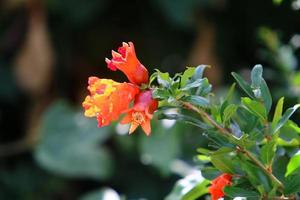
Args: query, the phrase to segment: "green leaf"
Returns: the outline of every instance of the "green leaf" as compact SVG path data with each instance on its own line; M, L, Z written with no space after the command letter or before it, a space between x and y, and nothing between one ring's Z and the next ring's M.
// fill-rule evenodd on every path
M211 160L209 156L203 155L198 155L197 154L196 159L204 163L209 163Z
M264 164L267 164L265 165L270 166L272 162L275 155L276 147L276 142L274 141L270 142L269 142L264 145L261 149L260 153L260 157Z
M287 166L287 169L285 175L286 177L293 173L296 170L300 167L300 154L295 154L297 155L292 156Z
M234 72L231 73L232 75L235 79L239 85L244 91L244 93L245 91L247 95L252 98L255 99L255 97L251 87L250 86L241 76Z
M255 65L252 70L251 73L251 78L252 82L251 86L254 88L260 88L261 83L262 79L262 75L263 71L262 65L258 64L259 65Z
M264 120L267 118L267 114L265 108L260 102L253 100L249 99L251 98L245 97L243 98L242 99L242 104L245 105L246 108L252 113L261 119Z
M239 163L244 173L245 172L246 173L246 177L254 188L255 188L261 193L259 194L263 194L266 192L270 191L272 188L270 180L264 172L258 167L250 161L249 160L244 154L239 154L240 161ZM255 153L254 155L253 153L252 155L256 157Z
M289 175L286 179L285 183L285 187L284 192L286 195L296 193L294 192L299 192L300 190L300 170L298 170L292 174Z
M199 147L201 148L197 148L197 152L205 155L211 155L212 151L204 148Z
M227 123L236 112L236 111L238 107L239 106L233 105L235 104L231 104L227 106L224 111L223 116L223 123Z
M149 84L150 86L152 82L157 78L158 74L159 73L155 72L153 73L152 73L149 79Z
M152 90L152 97L156 99L161 99L159 100L167 99L170 95L169 91L165 89L160 88L156 88Z
M272 97L269 90L267 85L264 79L262 79L260 88L261 92L261 95L265 106L267 111L268 114L270 110L272 105Z
M79 111L73 109L66 101L57 101L46 111L43 117L41 127L41 137L39 143L34 151L35 158L39 165L45 169L57 174L69 177L89 178L98 179L106 179L111 175L113 168L113 164L110 152L101 144L105 142L109 136L111 132L107 126L100 129L97 126L96 120L89 119L83 116L81 108Z
M182 198L182 200L193 200L197 199L205 194L209 193L208 192L207 184L208 186L210 183L210 181L206 180L204 180L204 181L195 186L192 190L186 193Z
M273 131L273 133L275 133L280 130L281 127L284 126L289 119L292 115L300 106L300 104L297 104L292 107L286 110L285 112L276 125Z
M172 190L165 199L166 200L193 200L197 199L202 196L208 192L207 185L211 182L207 180L206 180L202 177L200 173L198 174L193 174L186 177L177 181L173 189Z
M220 175L221 175L221 172L217 169L214 167L205 167L201 169L201 172L204 178L209 180L213 180L214 179Z
M285 124L280 130L280 136L279 133L277 133L275 138L277 139L278 144L283 145L294 145L299 144L300 140L300 136L299 132L300 134L299 129L300 129L297 124L290 120L288 120ZM281 137L278 137L279 136Z
M277 138L277 144L278 146L291 147L298 147L300 144L299 140L295 139L295 138L289 141L284 140L280 138Z
M200 65L196 67L194 75L192 76L192 80L195 80L193 81L200 79L204 78L203 77L204 70L208 67L211 67L208 65Z
M107 199L114 200L121 200L121 198L116 191L110 188L102 188L102 189L90 192L86 194L81 197L80 196L80 200L109 200Z
M278 101L276 106L272 122L272 127L275 128L275 126L278 122L280 119L282 115L283 105L284 101L284 97L281 97Z
M224 191L225 195L232 198L239 197L246 197L247 199L248 200L255 200L259 199L260 195L260 194L255 191L251 191L243 189L243 188L228 186L227 185L224 189Z
M170 86L171 80L171 79L168 72L163 73L156 69L157 75L157 82L160 84L164 87L168 88Z
M200 96L190 95L191 96L184 97L183 100L184 101L188 102L196 106L203 107L208 107L209 105L209 100L206 98Z
M231 102L229 101L231 101L234 94L236 83L233 83L229 89L226 96L225 101Z
M175 120L182 121L182 122L196 126L204 130L212 128L210 126L204 123L196 118L193 117L188 115L184 115L179 113L170 114L166 113L159 113L157 116L157 117L159 120L164 119Z
M249 110L242 107L239 107L237 110L236 114L233 117L233 119L237 122L239 126L242 131L243 132L248 133L251 135L252 132L254 132L255 128L257 125L259 121L259 119L254 115Z
M283 156L276 156L274 160L274 163L272 167L272 171L276 178L277 177L280 181L284 182L285 178L286 169L289 161L289 157L285 155Z
M234 164L233 159L235 152L234 154L234 149L226 147L221 147L221 148L213 153L212 153L211 157L211 161L214 166L218 169L223 172L234 174L235 172Z
M187 67L187 68L181 76L181 86L185 86L188 80L194 75L196 68L194 67Z
M208 95L211 91L212 90L212 86L209 82L207 78L204 78L202 84L199 86L194 94L198 96L204 96Z
M205 79L198 79L194 81L187 84L182 88L181 89L182 91L186 91L191 89L194 88L200 87L205 83Z

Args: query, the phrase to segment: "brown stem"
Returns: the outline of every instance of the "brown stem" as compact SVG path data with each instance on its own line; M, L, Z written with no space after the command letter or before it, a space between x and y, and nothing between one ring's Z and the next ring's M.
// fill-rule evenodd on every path
M279 180L273 175L271 171L262 164L251 152L245 149L240 147L239 145L238 147L240 152L244 153L249 159L253 162L267 174L271 180L275 182L279 187L281 189L285 188L284 187L280 180Z
M231 137L232 133L228 131L228 130L217 123L209 114L195 106L191 104L186 102L182 102L183 105L187 108L196 112L201 115L201 117L205 119L211 123L214 127L218 129L220 133L221 133L227 137ZM238 150L243 153L254 163L265 172L268 177L279 186L279 187L282 191L284 187L280 180L277 179L268 168L265 167L252 153L246 149L238 145L237 146Z

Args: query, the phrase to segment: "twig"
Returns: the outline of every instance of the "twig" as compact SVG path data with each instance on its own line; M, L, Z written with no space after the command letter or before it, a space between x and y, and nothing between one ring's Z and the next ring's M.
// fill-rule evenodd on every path
M205 119L211 123L214 127L218 129L220 133L221 133L227 137L231 137L232 133L228 131L228 130L217 123L209 114L195 106L191 104L186 102L182 102L183 105L187 108L196 112L201 115L201 117ZM238 145L237 146L238 150L243 153L254 163L265 172L268 177L279 186L279 187L282 191L284 187L280 180L277 179L272 173L272 172L267 169L251 152L244 148Z

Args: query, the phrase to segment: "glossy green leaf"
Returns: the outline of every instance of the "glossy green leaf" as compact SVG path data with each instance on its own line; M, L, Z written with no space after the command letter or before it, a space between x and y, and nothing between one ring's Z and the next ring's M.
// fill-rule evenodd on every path
M209 156L201 155L197 155L196 158L197 160L203 163L209 163L211 160Z
M211 91L212 90L212 86L209 82L207 78L204 78L202 84L199 86L194 94L195 95L200 96L204 96L208 95Z
M186 177L177 181L177 182L172 190L165 199L166 200L193 200L197 199L202 196L208 192L207 185L211 182L207 180L206 180L202 177L200 173L198 174L193 174Z
M236 112L236 113L233 117L233 118L239 125L240 129L244 132L251 134L254 130L254 129L257 125L259 121L259 119L254 115L249 110L242 107L239 107Z
M300 154L295 154L297 155L292 156L287 166L287 169L285 175L286 177L293 173L295 170L299 169L300 165Z
M242 98L242 104L251 112L255 115L263 120L265 120L267 118L267 114L264 106L259 102L251 99L247 97L243 97L245 98Z
M200 65L196 67L194 75L192 76L192 80L196 80L204 78L203 77L204 70L208 67L211 67L208 65Z
M200 87L204 84L205 80L206 79L198 79L194 81L187 84L182 88L181 89L182 91L186 91L191 89L194 88Z
M300 145L300 141L296 139L293 139L289 141L284 140L280 138L277 138L277 144L278 146L291 147L298 147Z
M201 169L201 170L202 175L205 179L212 180L219 176L219 174L220 176L222 172L220 172L217 168L213 167L205 167Z
M251 191L238 187L226 186L224 189L224 191L225 195L232 198L239 197L246 197L247 199L248 200L256 200L260 198L260 194L255 191Z
M218 169L223 172L234 174L235 170L234 163L233 164L234 149L233 149L226 147L221 147L221 148L213 153L212 153L211 157L211 161L214 166Z
M181 86L185 86L188 80L194 75L196 68L194 67L187 67L187 68L181 76Z
M275 133L280 130L281 127L285 125L285 124L296 110L300 107L300 104L296 104L296 105L286 110L285 112L276 125L273 131L273 133Z
M242 159L242 162L240 162L241 167L246 174L247 176L247 178L254 188L256 188L261 194L265 192L265 191L269 191L271 187L269 181L268 177L255 165L251 163L246 159Z
M262 98L267 111L268 114L270 110L272 105L272 97L268 87L264 79L262 79L260 89Z
M160 84L165 87L169 87L171 82L171 79L168 72L162 73L164 72L160 72L159 70L156 70L157 74L157 82Z
M186 97L182 100L188 102L196 106L203 107L208 107L209 105L209 100L206 98L199 96L191 95Z
M273 142L268 142L264 145L262 147L260 151L260 157L264 164L268 166L271 164L274 158L276 149L276 142L272 141Z
M253 99L255 99L255 97L251 87L250 86L241 76L234 72L231 73L232 75L235 79L239 85L244 91L247 95Z
M181 121L185 123L190 124L196 126L205 130L211 128L210 126L204 123L198 119L188 115L184 115L179 113L170 114L166 113L159 113L157 116L157 118L161 120L162 119L176 120Z
M156 88L152 90L152 94L153 98L163 100L163 99L167 99L170 95L169 91L165 89L160 88Z
M297 171L292 174L291 174L286 178L284 192L286 195L295 193L296 192L300 192L300 170L297 170Z
M207 187L210 183L210 181L206 180L204 180L204 181L197 185L190 191L185 194L182 198L182 200L193 200L197 199L205 194L209 193L208 192L208 188Z
M229 89L226 96L225 101L226 101L230 102L232 99L234 94L236 83L233 83Z
M214 152L213 151L200 147L201 148L197 148L197 152L205 155L210 155Z
M255 65L252 70L251 73L251 78L252 82L251 86L254 88L260 88L261 83L262 79L262 75L263 71L262 65L258 64L259 65Z
M158 73L156 72L154 72L154 74L153 72L149 78L149 85L151 85L151 84L157 77Z
M231 104L227 106L224 111L223 116L223 123L225 123L229 121L234 114L235 114L238 107L237 105Z
M283 105L284 101L284 97L281 97L278 101L276 106L272 122L272 127L274 128L275 126L278 122L282 116Z

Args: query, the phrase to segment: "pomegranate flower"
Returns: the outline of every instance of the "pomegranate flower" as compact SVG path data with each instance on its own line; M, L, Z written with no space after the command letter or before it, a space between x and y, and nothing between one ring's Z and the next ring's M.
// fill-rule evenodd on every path
M112 50L112 58L110 61L107 57L105 60L109 69L115 71L118 69L120 70L126 75L130 82L137 85L146 84L148 83L148 73L147 69L143 66L137 58L135 52L134 46L132 42L126 43L124 41L122 46L118 48L118 52L116 52Z
M224 196L224 192L223 191L224 187L232 184L231 179L232 181L232 175L225 173L224 173L213 180L211 186L209 188L209 192L211 195L212 200L218 200L218 199L223 197Z
M158 106L158 102L152 98L152 92L149 90L141 92L139 88L142 84L147 84L149 79L147 70L139 61L136 56L133 43L129 42L130 43L123 43L122 47L119 47L118 52L112 51L112 59L110 60L106 58L106 62L109 68L114 71L118 69L125 73L131 83L119 83L109 79L100 79L96 77L90 77L88 89L90 93L82 104L85 110L85 116L90 117L96 117L98 121L98 126L100 127L108 125L113 121L117 120L121 114L125 113L127 114L121 123L131 123L129 133L132 133L140 124L146 135L150 135L151 130L150 121L152 118L154 112ZM134 101L134 105L130 108L129 108L131 101Z
M127 83L119 83L109 79L100 79L96 77L90 77L88 82L89 84L88 89L90 93L85 99L85 100L82 104L85 110L85 116L90 117L97 117L99 127L105 126L109 124L113 121L117 120L124 111L128 109L129 105L134 98L139 92L139 88L133 84Z
M145 133L145 134L149 136L151 132L151 128L150 121L152 119L154 111L157 109L158 105L158 101L153 99L152 96L152 91L148 90L138 94L135 99L133 107L126 111L127 115L125 116L121 122L123 124L131 123L129 134L130 134L135 131L140 124L142 128Z

